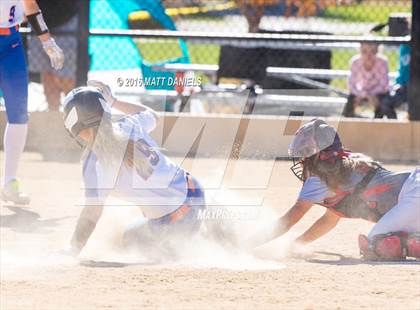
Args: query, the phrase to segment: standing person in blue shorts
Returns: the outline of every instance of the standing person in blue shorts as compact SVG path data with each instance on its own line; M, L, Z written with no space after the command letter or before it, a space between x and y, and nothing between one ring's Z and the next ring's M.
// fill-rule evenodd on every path
M28 77L27 66L22 42L19 30L19 26L25 15L31 27L42 43L43 49L49 57L52 65L54 69L58 70L63 67L64 59L63 52L50 35L42 14L35 0L2 0L0 3L0 89L2 90L5 102L8 122L6 128L4 136L4 150L5 154L3 183L0 198L4 201L10 201L16 204L27 204L31 201L28 196L20 191L18 182L16 176L21 155L23 151L26 139L28 118L27 104L28 94Z

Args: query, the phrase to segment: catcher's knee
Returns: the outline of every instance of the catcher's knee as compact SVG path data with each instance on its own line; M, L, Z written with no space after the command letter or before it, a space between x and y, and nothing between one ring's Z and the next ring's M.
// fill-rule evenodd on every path
M364 235L359 235L359 244L360 252L363 258L371 260L398 260L405 259L407 256L410 257L420 258L420 232L411 233L401 232L393 232L385 234L380 234L376 235L370 240Z
M413 232L415 233L411 233L408 235L406 244L407 246L407 256L417 258L415 259L420 259L420 232Z

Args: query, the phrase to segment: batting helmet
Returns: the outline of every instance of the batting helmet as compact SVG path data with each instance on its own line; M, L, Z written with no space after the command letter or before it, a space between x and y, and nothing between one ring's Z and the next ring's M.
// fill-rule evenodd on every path
M64 122L65 128L69 131L72 136L76 138L83 129L98 127L104 118L111 120L111 111L106 101L101 93L96 88L90 87L80 87L71 91L66 97L64 101Z

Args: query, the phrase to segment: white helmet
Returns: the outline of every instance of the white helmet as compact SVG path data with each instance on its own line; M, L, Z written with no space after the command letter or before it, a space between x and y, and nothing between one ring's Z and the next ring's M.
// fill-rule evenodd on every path
M334 128L321 119L313 119L298 129L288 149L289 156L295 158L308 158L332 146L336 149L341 149L342 145L337 133Z
M293 158L294 164L291 168L293 172L299 179L303 180L303 173L302 162L303 160L312 156L325 150L337 151L342 150L342 145L339 137L335 129L324 121L320 119L316 118L302 126L297 130L288 150L289 156Z

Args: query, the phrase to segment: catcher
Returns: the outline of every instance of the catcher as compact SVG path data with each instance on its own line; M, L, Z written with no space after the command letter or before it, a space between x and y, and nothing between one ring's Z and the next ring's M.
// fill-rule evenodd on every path
M124 233L124 244L142 247L151 246L155 250L168 251L166 241L174 236L181 237L190 236L199 230L201 222L196 215L205 207L204 192L198 182L184 170L161 153L155 142L149 135L157 124L157 114L152 110L144 106L120 101L114 98L109 87L99 81L90 81L87 87L76 88L67 95L64 104L64 124L72 137L85 147L83 174L85 189L85 205L78 220L71 242L71 246L66 249L67 254L77 255L84 247L92 233L102 213L106 198L112 194L139 206L145 218L136 220ZM126 115L116 122L111 119L111 107Z
M326 213L295 241L303 245L318 239L333 229L342 217L351 218L361 218L376 223L368 235L359 235L359 245L361 254L365 259L384 260L399 260L408 257L420 258L420 170L416 169L411 172L392 172L382 167L379 163L364 155L345 150L335 129L320 119L315 119L299 128L289 148L289 155L293 158L294 164L291 168L294 174L304 183L296 203L284 216L279 219L275 233L277 237L285 233L302 218L307 211L315 204L321 205L326 208Z

